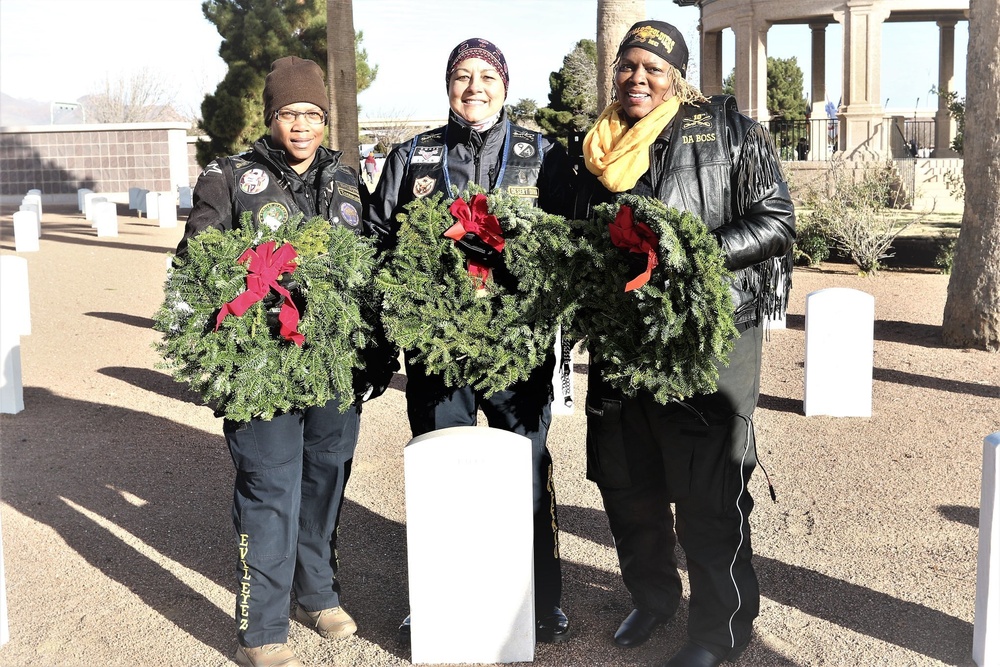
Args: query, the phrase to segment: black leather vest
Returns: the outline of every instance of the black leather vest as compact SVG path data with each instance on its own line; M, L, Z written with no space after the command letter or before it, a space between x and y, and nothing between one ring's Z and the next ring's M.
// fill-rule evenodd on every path
M260 225L271 219L270 225L284 222L300 212L308 219L313 212L303 211L296 201L285 176L265 163L245 159L245 155L230 156L225 160L233 170L234 182L233 209L234 221L240 220L243 213L250 210L255 225ZM317 214L335 225L343 225L361 234L361 200L356 177L347 169L341 168L335 161L321 167L320 179L322 184L317 205Z
M528 199L531 204L537 204L538 194L537 184L542 164L542 137L540 133L509 123L508 124L495 187L504 189L510 194ZM447 127L442 127L418 135L412 139L407 159L407 167L401 191L415 199L439 192L444 193L445 197L451 197L452 184L448 166Z

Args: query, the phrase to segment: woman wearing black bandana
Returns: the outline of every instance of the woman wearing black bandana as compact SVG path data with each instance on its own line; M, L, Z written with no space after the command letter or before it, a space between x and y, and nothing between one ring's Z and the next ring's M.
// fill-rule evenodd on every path
M574 217L589 217L594 204L612 201L620 193L654 197L670 206L698 215L718 241L734 278L731 286L738 332L728 366L719 363L718 391L663 405L647 391L628 398L605 382L592 353L587 400L588 478L598 483L613 533L623 578L635 608L615 632L615 643L628 648L645 642L656 628L672 619L681 601L682 589L675 553L677 542L684 549L690 583L688 642L666 663L666 667L713 667L738 658L749 642L759 607L759 588L751 562L749 515L754 503L747 486L757 462L752 416L758 399L763 328L766 318L785 307L790 274L789 253L795 237L794 210L770 139L758 123L738 112L732 96L705 97L684 80L688 53L683 37L673 26L657 20L633 24L619 47L614 72L615 101L602 114L583 142L584 154Z
M380 181L366 208L365 222L379 239L381 253L395 248L399 223L395 217L413 200L440 192L449 198L474 183L488 191L500 188L529 199L546 211L559 214L569 173L568 160L560 145L533 131L510 123L504 108L509 80L506 61L500 49L486 39L474 38L459 43L450 54L445 71L450 110L446 126L417 135L412 141L398 145L386 159ZM449 387L405 353L407 413L413 437L447 427L475 425L479 408L485 413L490 426L525 436L532 442L536 640L557 643L569 637L569 623L561 608L561 576L555 499L551 474L552 459L545 443L551 418L551 382L555 361L553 354L524 381L488 396L470 387ZM487 264L494 250L470 233L457 244L472 258ZM409 644L409 616L399 628L399 642Z

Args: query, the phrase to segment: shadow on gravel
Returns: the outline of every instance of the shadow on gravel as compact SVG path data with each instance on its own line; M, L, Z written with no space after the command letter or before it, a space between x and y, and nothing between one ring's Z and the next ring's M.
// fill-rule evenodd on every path
M97 318L120 323L144 329L152 329L154 322L152 318L142 317L124 313L110 312L92 312L83 313L86 315Z
M952 665L968 664L972 642L973 625L929 607L906 601L805 568L785 563L756 554L753 561L761 583L762 595L776 602L848 629ZM596 542L613 550L613 544L605 515L597 510L579 507L560 507L560 530ZM748 664L791 665L796 663L776 661L780 656L770 655L760 643L752 643L745 659ZM604 588L620 588L624 606L618 605L619 618L610 627L611 631L631 608L616 572L612 583L603 583ZM974 508L938 508L945 515L966 522L976 513ZM683 552L679 550L680 564L684 568ZM608 573L600 573L600 578L606 578ZM687 622L679 617L677 622Z
M98 369L100 374L117 379L159 395L200 406L205 405L200 395L188 388L188 385L174 381L168 374L146 368L117 366Z
M202 643L228 656L234 648L232 610L219 608L203 593L186 584L170 569L190 569L234 595L235 570L234 533L229 516L232 482L232 465L222 437L136 410L60 397L44 388L24 387L25 411L3 419L2 481L3 500L21 514L52 528L74 551L109 578L123 585L152 609Z
M937 512L947 519L954 522L964 524L975 528L979 528L979 508L975 507L952 505L942 505L937 507Z
M988 398L1000 398L1000 387L994 385L980 384L910 373L893 369L876 367L873 371L873 380L891 382L911 386Z
M876 320L874 324L874 334L876 340L922 346L932 348L946 348L942 340L942 327L938 325L921 324L894 320Z

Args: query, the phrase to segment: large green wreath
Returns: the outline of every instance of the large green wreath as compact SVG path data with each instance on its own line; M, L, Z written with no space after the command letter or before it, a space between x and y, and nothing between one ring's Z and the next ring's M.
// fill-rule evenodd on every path
M370 284L374 270L374 249L370 241L341 226L334 227L318 216L304 222L300 214L273 230L265 226L256 227L245 213L240 227L226 232L210 228L189 240L186 257L176 259L165 284L165 299L154 317L154 327L164 338L154 345L165 360L158 367L168 369L175 380L186 383L220 414L232 420L271 419L275 414L325 403L339 397L343 411L354 401L352 371L360 365L358 350L366 346L371 326L361 312L375 311L362 302L365 287ZM286 300L274 288L239 316L229 314L219 323L220 309L249 290L247 262L238 263L246 251L260 251L271 241L275 250L288 243L295 250L294 269L277 280L301 313L296 336L284 337L275 316Z
M448 210L454 201L440 194L412 201L401 215L397 244L380 272L377 282L384 295L383 314L387 337L430 372L441 375L446 386L472 386L488 395L507 388L513 383L527 379L532 370L540 366L554 346L556 331L571 318L576 303L564 297L566 284L574 279L566 270L576 245L571 239L569 224L563 217L546 213L524 200L498 189L486 195L488 212L498 219L504 243L502 254L505 269L497 269L483 284L471 275L466 257L444 233L457 221ZM483 191L472 185L458 197L468 203Z
M670 208L657 199L623 194L615 202L596 206L594 220L576 222L584 240L576 260L591 272L576 291L581 305L573 321L572 334L589 340L594 362L599 364L604 379L630 397L640 390L650 391L658 403L665 404L671 400L716 391L718 376L717 360L726 364L737 332L733 322L733 305L729 287L731 275L725 268L722 250L697 216ZM615 221L623 207L628 207L637 227L644 222L658 240L651 235L649 245L656 257L648 262L643 254L624 250L613 243L608 226ZM640 270L652 268L648 282L626 292L626 286Z

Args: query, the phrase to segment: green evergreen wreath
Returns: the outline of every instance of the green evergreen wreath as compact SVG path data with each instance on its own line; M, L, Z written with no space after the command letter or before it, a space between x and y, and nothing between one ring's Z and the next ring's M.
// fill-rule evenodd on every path
M575 337L589 339L594 362L600 365L604 379L630 397L640 390L650 391L661 405L699 393L711 393L717 389L718 371L714 363L717 358L726 364L737 332L733 318L733 307L729 287L731 273L724 268L724 257L720 247L697 216L670 208L657 199L623 194L615 202L596 206L594 220L576 222L583 238L576 261L589 268L590 274L576 290L580 305L571 328ZM630 206L635 223L645 222L659 240L651 241L658 263L652 269L650 280L636 289L625 291L625 285L640 270L649 266L644 256L614 246L608 228L615 221L622 206Z
M256 227L246 212L239 228L225 232L211 228L190 239L186 257L177 258L165 284L165 300L154 316L154 327L164 338L154 345L165 361L157 366L169 370L176 381L187 383L207 403L230 420L270 419L276 414L323 404L337 396L344 411L353 401L352 370L360 364L358 350L366 345L372 325L364 320L359 295L370 282L374 271L374 249L371 243L343 226L334 227L318 216L304 222L300 213L273 231L266 226ZM297 333L304 337L301 345L280 335L275 313L285 302L274 288L239 316L229 314L217 325L220 309L248 290L248 267L237 261L249 249L259 249L272 240L277 248L290 243L297 255L294 270L278 279L300 311Z
M564 297L567 284L574 279L568 271L576 244L571 240L569 223L561 216L548 214L524 200L498 189L486 195L488 212L496 217L503 235L503 269L496 269L480 291L476 279L471 276L466 257L453 240L442 235L457 221L448 210L454 200L438 195L413 200L399 217L401 224L395 249L389 254L376 282L383 293L383 318L388 338L450 386L471 386L490 395L528 377L532 370L541 365L554 345L556 331L571 318L576 304ZM468 203L483 190L472 185L459 196Z

